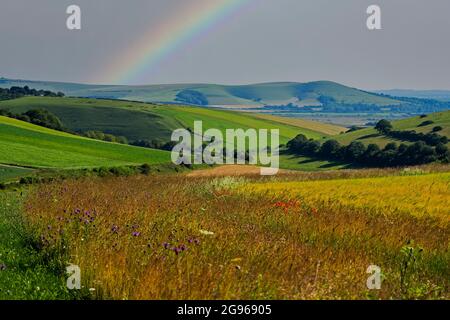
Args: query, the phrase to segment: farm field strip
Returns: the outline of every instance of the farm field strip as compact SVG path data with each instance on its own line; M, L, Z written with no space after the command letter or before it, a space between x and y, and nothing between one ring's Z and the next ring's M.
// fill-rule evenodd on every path
M258 192L281 195L294 199L324 206L343 206L358 210L373 210L384 215L399 213L407 213L417 217L432 216L450 223L450 173L433 173L429 174L406 176L398 176L367 178L305 181L298 182L294 181L286 182L257 183L246 185L242 192Z

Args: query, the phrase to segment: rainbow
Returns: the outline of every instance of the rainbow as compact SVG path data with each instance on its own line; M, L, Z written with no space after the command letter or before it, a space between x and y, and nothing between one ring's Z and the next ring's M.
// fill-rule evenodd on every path
M251 0L196 0L193 2L189 2L189 7L180 8L176 14L168 20L156 27L152 26L148 31L144 32L142 37L123 53L118 56L111 62L107 65L106 72L102 73L101 79L110 83L129 84L139 79L139 76L150 71L171 54L184 45L193 40L211 31L214 26L236 12Z

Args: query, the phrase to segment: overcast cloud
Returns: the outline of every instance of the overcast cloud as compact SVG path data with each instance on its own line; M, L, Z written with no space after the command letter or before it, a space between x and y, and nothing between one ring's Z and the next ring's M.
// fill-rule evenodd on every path
M295 81L330 80L365 89L409 88L422 89L450 89L450 0L440 0L253 0L253 4L201 38L183 47L160 63L156 69L145 71L133 83L145 84L195 82L234 84L281 81ZM0 0L0 76L14 78L79 82L105 82L102 76L109 60L125 51L143 31L170 18L181 4L198 0ZM71 4L78 4L82 9L83 30L76 32L67 30L65 9ZM383 31L369 31L366 27L366 7L375 3L381 6Z

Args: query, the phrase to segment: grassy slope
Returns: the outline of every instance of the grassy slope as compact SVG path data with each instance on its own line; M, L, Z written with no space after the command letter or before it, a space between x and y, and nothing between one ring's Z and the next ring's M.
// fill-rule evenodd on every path
M63 276L59 276L53 271L48 263L40 253L32 248L24 235L26 234L20 212L23 198L18 192L0 192L0 264L6 265L6 270L0 271L0 300L7 299L70 299L71 295L65 287Z
M22 176L27 175L33 172L33 170L32 169L17 167L0 165L0 183L5 182L13 181Z
M393 126L395 130L414 130L417 132L429 133L434 126L442 126L443 130L438 133L441 135L445 135L450 138L450 111L444 111L446 112L433 113L424 118L420 118L419 116L396 121L392 122ZM335 136L333 138L343 144L348 144L353 141L357 140L367 144L374 143L383 146L390 142L395 142L400 143L401 141L389 138L379 134L374 128L368 128ZM434 121L434 123L426 126L419 127L419 124L428 120Z
M253 113L253 116L258 118L276 121L282 123L316 131L329 135L335 135L339 134L348 130L347 128L336 125L329 124L316 121L307 120L307 119L294 118L280 117L267 114L261 114Z
M125 136L130 140L160 138L167 139L173 130L181 126L173 119L159 116L157 112L160 108L154 105L138 103L108 100L85 99L79 98L56 98L26 97L21 99L9 100L0 102L0 109L8 109L15 113L21 113L30 109L45 108L59 117L63 122L66 127L74 131L83 132L91 130L96 130L117 135Z
M0 108L7 109L16 113L21 113L34 108L45 108L60 117L68 128L75 131L100 130L107 133L125 136L131 140L142 139L159 139L167 142L173 129L184 127L193 128L194 120L202 120L204 129L215 127L224 130L230 128L280 129L280 143L286 143L296 135L302 133L310 138L319 139L330 134L343 131L342 127L327 125L316 122L270 116L203 108L175 106L164 106L123 101L104 100L77 98L56 98L27 97L19 99L0 102ZM47 133L52 131L52 135L35 139L36 134L21 130L30 128L7 128L0 129L5 138L8 131L9 142L4 141L0 148L6 148L11 151L7 158L0 156L0 162L11 164L50 167L77 167L84 166L117 165L125 163L150 162L148 154L141 149L126 149L134 152L117 152L116 147L121 149L126 147L96 142L103 149L82 146L83 151L72 146L72 153L65 149L61 152L59 138L55 141L55 134L73 138L73 136L41 128L39 130ZM291 169L314 170L328 167L329 163L321 162L306 162L300 163L295 159L289 157L281 156L282 167ZM42 153L42 147L50 151ZM75 140L78 145L84 140ZM75 157L74 152L83 154ZM56 143L57 147L52 147L52 143ZM12 138L20 136L20 140ZM28 124L20 123L22 127Z
M290 154L284 154L283 151L280 155L280 168L283 169L293 170L310 171L320 171L337 170L341 169L350 168L348 164L345 164L332 161L312 159L308 157L299 156L295 156Z
M168 162L170 160L169 153L163 151L147 149L87 139L33 125L17 120L4 117L0 117L0 163L37 167L76 168L83 167L110 166L132 164L138 164L147 163L152 164Z
M213 127L221 129L232 128L253 128L257 129L264 128L268 129L279 128L282 143L286 143L290 139L301 132L311 138L320 138L332 131L342 129L341 127L325 126L318 123L315 129L313 123L304 124L300 122L289 122L285 119L276 117L268 118L259 117L252 114L192 107L168 106L120 101L73 98L56 98L26 97L24 98L0 102L0 109L8 109L13 112L20 113L30 109L45 108L58 116L69 129L79 132L84 132L90 130L99 130L104 132L127 137L131 141L141 139L158 139L169 142L172 130L182 127L193 127L193 120L203 120L205 128Z
M227 129L239 128L246 129L252 128L257 129L280 129L280 143L286 143L298 134L303 133L311 138L319 138L324 136L326 134L306 128L301 128L297 126L281 123L275 119L271 120L266 119L262 119L246 113L190 107L170 107L159 111L160 113L176 119L185 127L193 128L194 121L199 120L203 120L203 129L216 128L223 132Z

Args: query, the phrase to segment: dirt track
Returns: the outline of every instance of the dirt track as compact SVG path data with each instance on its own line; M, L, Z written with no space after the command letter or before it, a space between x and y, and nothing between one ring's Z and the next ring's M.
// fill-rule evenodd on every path
M188 174L189 177L201 177L222 176L228 176L251 175L260 175L260 167L256 166L246 165L224 165L209 169L199 170L193 171ZM283 173L287 170L279 170L279 173Z

